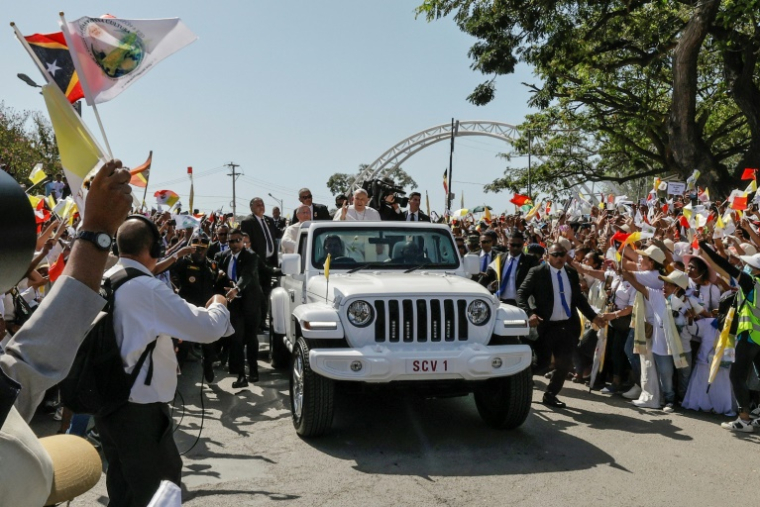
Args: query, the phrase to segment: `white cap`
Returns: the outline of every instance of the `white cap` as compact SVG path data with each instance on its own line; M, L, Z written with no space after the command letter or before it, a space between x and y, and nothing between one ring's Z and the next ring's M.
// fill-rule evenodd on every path
M747 264L756 269L760 269L760 253L756 253L752 255L744 255L739 257L743 262Z

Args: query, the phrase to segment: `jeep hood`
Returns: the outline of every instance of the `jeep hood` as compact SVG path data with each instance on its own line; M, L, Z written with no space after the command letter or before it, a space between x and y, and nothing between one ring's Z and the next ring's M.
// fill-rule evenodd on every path
M476 282L461 276L422 271L409 273L393 271L391 272L378 272L336 273L331 276L329 282L329 300L333 301L336 296L340 296L344 300L358 296L371 297L380 297L402 295L418 295L427 297L463 295L491 297L490 292ZM320 276L309 279L307 291L313 296L324 298L328 288L326 278Z

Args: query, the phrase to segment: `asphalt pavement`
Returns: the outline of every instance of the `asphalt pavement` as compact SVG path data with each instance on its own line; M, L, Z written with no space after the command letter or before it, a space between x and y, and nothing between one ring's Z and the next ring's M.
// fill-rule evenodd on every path
M515 506L588 506L601 503L637 506L705 506L754 504L760 491L760 434L734 434L718 427L727 417L689 411L667 414L659 410L637 409L620 397L609 397L569 381L559 396L569 407L558 411L539 404L546 381L537 377L531 413L523 426L513 431L496 431L482 423L472 397L424 399L395 391L366 392L354 389L338 389L333 430L323 438L304 440L296 435L290 419L287 372L277 371L260 361L260 382L242 390L232 390L233 376L218 373L215 384L202 386L204 411L201 407L201 369L198 362L187 363L180 378L174 418L178 426L174 437L183 456L184 506L195 507L281 505L296 506ZM94 489L70 503L75 507L107 505L105 475ZM39 435L53 434L57 428L50 415L39 414L32 425Z

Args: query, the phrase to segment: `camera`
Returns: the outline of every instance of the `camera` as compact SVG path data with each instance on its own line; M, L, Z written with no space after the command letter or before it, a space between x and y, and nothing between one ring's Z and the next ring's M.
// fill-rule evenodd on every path
M387 195L394 195L394 202L398 203L400 207L408 207L409 197L401 197L399 194L405 195L406 193L402 187L396 186L390 178L383 179L376 179L365 181L362 187L368 194L370 200L369 203L370 207L379 210Z

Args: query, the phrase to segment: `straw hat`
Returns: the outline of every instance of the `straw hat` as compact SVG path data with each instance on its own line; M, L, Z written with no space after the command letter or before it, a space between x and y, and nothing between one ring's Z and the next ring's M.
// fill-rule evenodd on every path
M671 283L676 285L680 287L685 290L688 288L689 280L688 276L683 271L677 270L673 270L670 274L666 276L661 275L657 277L663 281Z
M664 253L658 246L651 245L645 250L636 250L635 252L639 255L647 257L660 264L664 264L666 258Z
M740 246L743 251L745 255L754 255L757 251L756 247L749 243L741 243ZM728 248L732 255L738 257L736 247L732 246Z
M100 479L102 472L102 463L99 455L95 448L86 440L74 435L57 435L49 437L41 438L40 442L52 459L54 475L50 495L45 505L51 505L70 500L86 492L96 485Z

